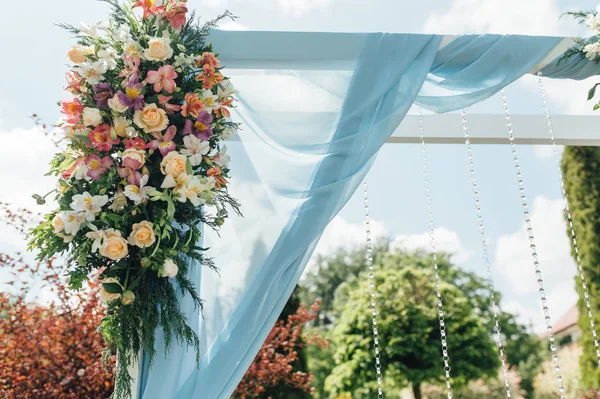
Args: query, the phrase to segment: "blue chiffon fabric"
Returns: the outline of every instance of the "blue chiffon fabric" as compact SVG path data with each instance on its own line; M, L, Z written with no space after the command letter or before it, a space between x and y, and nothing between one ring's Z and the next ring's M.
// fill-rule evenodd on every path
M534 68L562 38L488 35L461 36L440 49L441 35L363 34L364 42L352 72L320 70L242 71L231 76L240 100L234 118L242 123L241 144L231 143L232 171L231 191L243 204L244 218L233 217L224 225L220 238L207 231L204 244L220 269L219 275L198 265L192 268L192 275L206 304L203 318L187 296L180 298L180 304L201 339L202 358L198 368L195 362L195 353L184 345L173 345L164 357L164 338L159 330L157 345L158 356L151 368L143 361L139 397L146 399L225 399L230 397L264 341L297 283L324 229L349 199L366 175L381 147L402 121L414 102L434 112L446 112L466 107L489 97ZM579 79L599 73L597 64L573 59L557 66L555 62L544 68L541 73L551 77Z

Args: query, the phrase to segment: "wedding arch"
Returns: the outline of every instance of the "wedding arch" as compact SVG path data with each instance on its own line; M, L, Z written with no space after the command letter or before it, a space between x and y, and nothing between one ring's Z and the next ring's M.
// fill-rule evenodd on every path
M259 349L297 283L325 227L360 186L384 143L422 143L431 240L435 247L433 211L427 175L426 143L467 143L476 209L484 250L486 245L470 143L510 144L532 250L533 279L539 284L547 328L552 330L543 278L543 266L538 263L534 235L528 213L525 180L518 161L518 144L600 145L600 138L592 116L549 115L543 88L543 78L583 79L600 73L597 63L576 57L558 62L564 53L575 44L571 38L509 35L478 35L450 36L417 34L260 32L212 30L210 38L237 89L239 102L233 117L244 124L237 143L229 145L238 154L233 161L243 158L253 166L235 178L230 190L243 190L256 201L243 209L245 216L224 226L222 235L230 238L224 243L209 236L203 246L210 246L220 268L220 275L197 267L189 273L205 301L206 317L194 310L193 299L183 296L179 305L200 337L201 359L197 368L194 352L183 345L174 345L166 357L158 355L151 369L143 359L133 372L138 375L133 392L138 399L229 398ZM509 111L510 103L502 89L526 74L539 75L541 115L512 115ZM502 114L468 115L463 109L486 99L501 91ZM449 398L451 398L451 355L446 352L442 293L438 292L442 350ZM559 392L563 391L559 362L551 333L550 342ZM372 304L374 337L378 343L376 318L378 296L373 286ZM381 376L377 342L374 362L379 380ZM412 106L419 108L419 115L406 115ZM160 332L156 340L159 346L163 343ZM368 220L368 197L364 197ZM488 277L492 277L486 258Z

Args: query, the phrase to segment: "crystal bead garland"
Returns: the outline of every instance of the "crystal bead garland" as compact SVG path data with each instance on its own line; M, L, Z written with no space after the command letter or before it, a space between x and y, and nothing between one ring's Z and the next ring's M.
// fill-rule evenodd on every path
M507 129L511 148L512 156L519 188L521 202L525 219L533 262L537 279L544 316L551 351L560 399L566 399L565 393L558 355L558 349L556 345L550 318L548 303L538 256L534 238L530 214L524 188L524 183L518 158L513 130L504 89L501 89L501 99L503 103Z
M432 251L435 281L435 287L437 299L437 306L441 340L441 344L444 366L444 373L446 385L447 399L453 399L453 392L451 384L451 372L450 361L447 343L447 336L445 324L445 320L442 297L440 289L440 282L438 262L436 252L436 243L435 239L433 210L430 186L427 155L424 136L425 132L423 122L423 115L421 107L419 107L419 125L422 154L422 165L424 177L424 183L426 195L426 201L428 209L429 232L430 244Z
M377 399L383 399L382 380L382 370L380 354L379 339L377 317L377 311L373 257L373 247L372 242L368 192L368 185L367 180L363 181L364 196L365 218L366 237L367 249L366 260L369 271L370 295L370 300L372 316L372 325L374 352L374 356L376 369L377 385Z
M493 278L487 241L482 214L475 172L475 168L469 134L466 113L462 109L461 114L462 125L465 139L466 148L469 164L469 170L476 210L476 214L481 241L484 264L486 268L487 280L490 302L492 306L494 324L495 324L494 330L496 334L496 344L500 354L501 367L506 393L506 398L511 398L511 389L507 374L508 367L501 327L498 314L499 310L495 294L493 283Z
M587 282L579 253L579 248L573 222L572 213L570 207L569 199L566 190L564 177L560 163L561 162L553 131L553 127L547 101L542 79L542 73L538 71L538 84L543 103L549 135L551 141L553 152L553 156L555 161L563 195L566 205L565 212L569 226L570 235L572 246L574 252L582 289L584 303L585 303L590 329L592 335L598 368L600 368L600 345L596 325L595 325Z

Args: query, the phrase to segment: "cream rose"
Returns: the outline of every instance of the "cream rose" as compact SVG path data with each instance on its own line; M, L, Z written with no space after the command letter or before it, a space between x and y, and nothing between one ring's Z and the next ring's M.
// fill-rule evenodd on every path
M118 293L110 293L105 289L103 285L101 285L100 292L100 300L104 302L106 302L119 299L122 295ZM107 278L102 281L102 283L113 283L118 284L120 285L119 281L115 278Z
M173 56L173 50L170 46L170 42L171 42L169 38L156 37L149 39L149 44L147 49L145 49L144 54L145 58L150 61L165 61Z
M100 255L101 255L115 261L119 260L125 257L128 253L128 245L126 240L122 237L120 232L114 231L106 234L106 237L103 241L99 251Z
M119 113L123 113L127 111L129 108L128 106L122 104L119 100L117 95L115 94L112 98L108 100L108 105L110 109L114 111Z
M142 150L140 150L133 148L129 148L122 152L121 157L124 162L127 159L132 159L130 160L136 161L140 163L140 167L144 165L145 162L146 152Z
M95 108L85 107L83 111L83 121L86 126L97 126L101 124L102 122L102 117L99 109Z
M161 132L167 128L169 121L166 113L163 109L159 108L153 103L145 106L143 110L136 110L134 116L134 121L136 125L143 129L146 133Z
M160 166L161 172L165 175L169 175L176 179L182 174L186 172L187 161L187 157L175 151L171 151L163 159Z
M163 269L159 271L159 277L175 277L178 273L178 267L176 263L171 259L167 259L164 263L162 268Z
M86 59L86 55L92 52L88 49L76 45L71 48L67 53L67 57L71 62L75 64L79 64L84 62L88 59Z
M133 245L137 246L141 248L149 247L155 243L156 239L155 234L153 228L153 223L146 221L141 221L143 222L133 224L132 231L128 239L129 243Z
M53 218L52 223L52 227L54 228L54 232L57 233L59 233L63 231L65 227L64 221L63 221L62 217L58 214Z

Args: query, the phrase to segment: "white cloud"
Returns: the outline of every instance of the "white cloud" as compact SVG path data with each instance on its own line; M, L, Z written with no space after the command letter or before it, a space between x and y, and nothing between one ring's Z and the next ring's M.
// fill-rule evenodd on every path
M323 9L329 7L333 0L277 0L278 4L282 7L284 11L296 16L300 16L305 14L315 9Z
M455 0L449 10L442 12L434 12L427 19L424 26L424 31L428 33L459 34L470 33L559 34L564 32L568 23L562 24L557 23L561 13L554 0Z
M452 258L455 263L462 264L472 257L473 252L466 249L463 245L457 233L445 227L439 227L434 230L435 241L436 247L438 251L453 254ZM390 247L393 250L404 250L413 251L419 249L430 251L430 240L429 233L419 233L421 234L399 235L391 242Z
M366 232L364 224L351 224L338 215L329 224L326 228L315 250L315 254L326 255L334 253L337 249L342 247L347 248L351 248L366 245ZM375 220L371 220L371 235L374 240L379 237L383 237L389 235L383 223Z
M219 29L223 30L236 31L241 31L248 30L250 29L246 26L237 21L230 21L228 22L223 24L219 26Z
M561 114L571 114L578 115L593 114L593 102L587 100L587 94L589 90L596 82L595 78L589 78L584 80L578 81L567 79L544 79L544 90L547 97L551 115L559 110ZM524 75L518 82L519 85L535 93L539 93L538 82L538 77L531 75Z
M567 281L571 281L576 271L576 267L570 253L570 245L563 216L564 203L563 199L550 199L540 195L534 199L531 208L531 220L545 287L551 297L555 288ZM516 293L537 293L538 291L526 226L523 222L516 232L498 237L497 241L494 267L504 276Z
M56 178L44 176L49 168L48 163L58 149L43 134L37 127L31 129L17 129L0 133L0 143L12 143L0 146L0 180L2 184L0 191L0 201L9 202L17 206L37 210L35 202L31 197L35 193L44 194L53 189L56 183Z
M534 145L533 147L534 155L539 159L548 159L553 157L553 147L550 145ZM560 149L559 151L562 151L562 145Z

